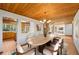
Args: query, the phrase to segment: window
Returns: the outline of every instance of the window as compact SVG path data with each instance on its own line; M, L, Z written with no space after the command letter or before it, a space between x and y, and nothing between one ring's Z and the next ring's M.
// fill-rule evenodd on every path
M4 23L3 26L3 31L16 31L16 24L8 24Z

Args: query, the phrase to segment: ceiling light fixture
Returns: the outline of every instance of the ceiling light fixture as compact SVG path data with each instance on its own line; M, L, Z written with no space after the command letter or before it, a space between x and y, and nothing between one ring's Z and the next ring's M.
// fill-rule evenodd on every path
M48 21L45 19L39 22L44 23L50 23L51 21L52 20L48 20Z
M44 18L43 17L44 20L39 21L42 23L50 23L51 21L52 20L47 20ZM45 16L46 16L47 12L45 10L44 15Z

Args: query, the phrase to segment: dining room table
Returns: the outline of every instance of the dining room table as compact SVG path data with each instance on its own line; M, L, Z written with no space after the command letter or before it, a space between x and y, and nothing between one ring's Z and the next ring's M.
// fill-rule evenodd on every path
M49 36L49 35L46 37L42 36L44 35L41 35L37 36L29 37L29 40L28 38L27 43L33 48L35 48L35 55L37 55L37 53L38 47L43 45L52 40L53 40L54 36L52 37Z
M45 37L43 35L40 35L38 36L29 37L28 41L27 39L27 42L30 46L35 48L35 54L37 54L37 49L39 46L44 44L50 41L51 40L49 36Z

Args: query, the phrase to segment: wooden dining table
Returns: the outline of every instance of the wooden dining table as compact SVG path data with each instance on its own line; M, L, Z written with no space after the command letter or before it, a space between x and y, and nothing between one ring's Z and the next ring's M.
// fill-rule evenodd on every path
M46 43L50 41L51 40L49 36L45 37L43 35L39 35L39 36L30 37L27 41L29 45L33 46L35 49L35 53L36 55L37 47Z
M42 46L42 45L46 44L52 40L53 40L54 37L51 38L50 36L45 37L42 35L38 35L40 36L29 37L29 40L28 38L27 43L33 48L35 48L35 54L36 56L38 47Z
M48 42L49 40L50 42L50 38L48 37L40 36L36 36L34 37L30 37L27 41L30 45L35 46L43 45L44 44Z

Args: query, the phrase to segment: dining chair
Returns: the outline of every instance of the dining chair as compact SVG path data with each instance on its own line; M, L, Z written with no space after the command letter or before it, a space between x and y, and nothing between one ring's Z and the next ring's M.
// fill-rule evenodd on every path
M16 51L17 53L15 54L20 55L34 55L35 53L34 49L32 48L28 48L28 45L22 47L20 44L17 44Z
M52 51L48 49L44 49L43 52L44 55L57 55L58 53L58 51Z
M48 55L57 55L59 52L59 45L58 41L55 45L48 47L44 48L43 53L43 54Z

